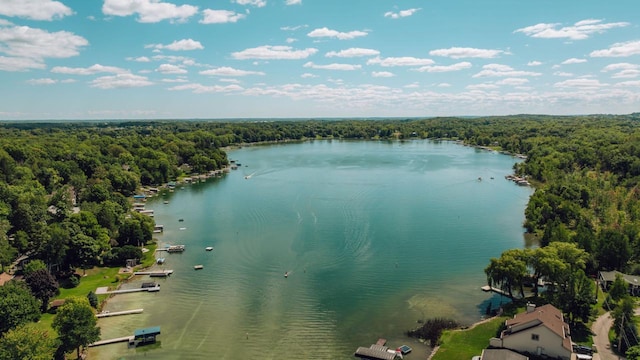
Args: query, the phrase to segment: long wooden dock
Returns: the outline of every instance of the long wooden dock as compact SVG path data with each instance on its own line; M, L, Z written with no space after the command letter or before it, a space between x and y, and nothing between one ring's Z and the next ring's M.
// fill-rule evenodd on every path
M135 272L132 274L137 275L148 275L154 277L166 277L172 274L173 274L174 270L162 270L160 271L145 271Z
M125 337L116 338L110 339L102 340L92 343L87 346L92 347L110 344L122 342L127 342L132 343L134 340L134 336L127 336Z
M128 310L124 311L112 312L103 312L96 314L96 317L100 318L107 317L123 315L136 314L142 313L144 309L140 308L138 309Z
M491 291L507 297L509 297L509 294L505 291L501 289L487 285L483 286L480 288L484 291L487 292Z
M100 287L96 289L96 295L111 294L120 294L124 293L143 292L143 291L150 292L156 292L160 290L160 286L158 285L154 287L144 288L138 288L130 289L116 290L110 291L109 292L108 287Z

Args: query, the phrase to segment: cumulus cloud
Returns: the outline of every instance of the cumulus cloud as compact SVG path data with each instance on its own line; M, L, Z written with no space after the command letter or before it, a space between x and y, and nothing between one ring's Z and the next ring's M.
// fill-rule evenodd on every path
M416 70L422 72L446 72L457 71L465 69L472 67L472 64L468 62L462 62L454 64L444 66L440 66L430 65L421 67Z
M538 66L542 65L542 62L538 61L530 61L526 64L529 66Z
M44 62L44 58L66 58L78 55L80 48L88 45L88 41L82 37L66 31L60 31L51 33L41 29L33 28L26 26L12 26L10 27L0 27L0 53L5 53L8 57L1 56L0 61L0 69L7 71L22 71L30 69L40 69L45 67Z
M128 57L125 59L129 61L142 62L148 62L152 61L148 58L149 57L143 56L139 57Z
M90 86L102 89L125 88L139 87L143 87L153 85L153 82L149 81L147 77L127 73L110 76L103 76L91 81Z
M319 65L315 64L312 62L308 62L303 65L306 68L320 69L327 70L335 70L350 71L357 70L361 68L361 65L343 64L336 63L324 65Z
M626 87L640 87L640 80L636 80L638 81L626 81L615 84L615 86Z
M300 76L303 78L316 78L319 76L309 73L304 73Z
M557 71L559 72L555 72L552 74L556 76L567 77L571 77L575 75L573 73L563 72Z
M233 23L237 22L239 20L246 18L246 14L237 13L233 11L225 10L218 10L205 9L203 12L203 19L198 22L205 24Z
M258 75L266 75L262 72L241 70L229 67L220 67L212 69L208 70L198 72L202 75L221 76L228 76L235 77L239 76Z
M49 78L40 78L38 79L32 79L25 81L29 84L34 85L51 85L56 83L59 81Z
M301 50L295 50L289 46L275 46L266 45L258 47L246 49L242 51L232 53L232 58L241 60L252 59L261 59L265 60L280 59L289 60L304 59L316 53L318 50L314 48L309 48Z
M588 61L585 59L571 58L566 60L561 63L563 65L573 64L584 63Z
M422 9L419 8L410 8L412 9L402 10L396 13L391 11L386 12L383 17L388 17L393 19L397 19L410 16L414 14L418 11Z
M607 85L599 82L598 80L594 79L578 78L580 79L571 79L560 82L554 84L554 87L559 88L600 88Z
M201 84L195 83L190 84L178 85L170 88L167 90L174 91L180 91L191 90L192 92L197 94L202 93L221 93L237 91L242 91L243 89L241 86L234 84L223 86L218 85L210 86L206 86Z
M368 35L368 33L363 31L359 31L341 32L324 27L322 28L315 29L306 35L313 38L321 38L325 37L332 38L336 38L340 40L348 40Z
M241 5L250 5L258 7L262 7L266 6L267 3L266 0L236 0L236 4L237 3Z
M205 49L199 41L195 41L191 39L183 39L181 40L172 42L172 43L167 45L159 44L150 44L145 46L145 48L153 48L159 50L165 49L173 51L185 51Z
M606 65L602 70L602 72L616 72L610 76L613 78L634 78L640 76L640 65L636 64L626 63L617 63L613 64Z
M407 66L423 66L432 65L435 63L433 60L425 58L405 57L394 57L382 58L376 57L367 61L366 65L379 65L384 67Z
M163 74L184 74L188 72L187 70L179 66L171 64L162 64L155 70Z
M51 69L51 73L56 73L74 75L92 75L100 73L112 73L116 74L129 72L130 71L117 67L110 66L106 66L99 64L95 64L91 66L86 68L75 68L58 66Z
M430 51L429 54L433 56L438 56L449 57L454 59L467 58L494 58L498 56L504 52L502 50L484 49L473 48L463 47L453 47L446 49L439 49Z
M386 78L395 76L393 73L385 71L377 72L373 71L375 72L372 72L372 76L375 77L381 77Z
M48 0L3 0L0 6L0 15L11 17L16 17L25 18L31 20L43 20L50 21L56 19L60 19L66 16L72 15L73 11L62 3L58 1Z
M602 23L602 20L594 19L586 19L578 22L571 26L563 27L556 23L540 23L535 25L522 28L515 30L514 33L520 32L528 36L536 38L567 38L573 40L581 40L586 39L591 35L595 33L602 33L610 29L629 26L629 22L624 22Z
M348 58L357 57L372 56L376 56L380 54L378 50L362 48L351 48L335 52L337 51L331 51L325 54L325 57L343 57Z
M122 17L137 14L138 18L137 21L143 23L156 23L164 20L177 21L185 21L190 17L194 15L198 12L198 7L189 5L176 5L172 3L162 2L159 0L104 0L102 10L105 15L121 16Z
M590 57L628 57L628 56L640 54L640 40L636 40L638 41L634 41L619 43L615 43L608 49L597 50L590 53Z
M507 78L496 82L497 85L505 85L516 86L523 85L529 82L529 80L525 78Z
M483 70L474 75L473 74L473 78L484 77L510 77L533 76L538 76L542 75L541 73L525 71L519 71L514 69L509 66L500 64L488 64L483 66Z
M302 4L302 0L286 0L285 3L285 5L295 5Z

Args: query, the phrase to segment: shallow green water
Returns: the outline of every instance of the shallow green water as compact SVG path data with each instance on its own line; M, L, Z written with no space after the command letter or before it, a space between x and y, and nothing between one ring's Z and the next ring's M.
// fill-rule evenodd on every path
M228 153L242 165L225 177L191 185L148 201L147 208L155 210L156 223L165 225L165 233L157 237L161 244L186 244L183 254L166 254L165 268L176 271L169 279L161 279L161 292L117 295L105 307L111 312L142 307L145 313L99 320L103 338L127 336L140 327L161 326L160 345L129 350L125 344L115 344L92 350L97 358L206 359L350 359L357 346L368 346L380 337L388 338L391 348L407 343L415 349L409 359L424 358L427 348L403 336L403 332L416 326L417 319L447 316L468 324L480 319L489 301L500 302L500 298L479 290L486 282L483 270L491 257L498 256L505 249L524 246L523 231L524 209L532 190L504 180L517 159L452 143L427 141L383 142L316 141L307 143L248 147ZM149 278L140 278L124 286L135 287ZM204 264L204 270L194 271L195 264ZM213 252L204 251L206 246L214 246Z

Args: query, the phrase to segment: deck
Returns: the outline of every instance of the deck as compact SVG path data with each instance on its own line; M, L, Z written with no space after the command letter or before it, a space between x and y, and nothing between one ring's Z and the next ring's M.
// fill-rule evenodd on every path
M125 337L116 338L110 339L102 340L92 343L87 346L91 347L105 345L122 342L127 342L132 343L134 340L134 336L127 336Z
M96 314L96 317L100 318L107 317L125 315L134 314L138 314L143 312L142 308L138 309L136 309L123 311L113 312L103 312Z
M116 294L129 293L146 291L149 292L156 292L160 290L160 286L154 286L156 287L140 288L117 290L110 291L109 292L108 287L100 287L96 289L96 295L112 294Z
M167 277L173 274L174 270L164 270L160 271L142 271L132 273L135 275L148 275L154 277Z

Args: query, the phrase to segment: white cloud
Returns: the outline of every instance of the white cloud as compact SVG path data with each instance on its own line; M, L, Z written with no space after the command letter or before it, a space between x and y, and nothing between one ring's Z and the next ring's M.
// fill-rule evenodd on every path
M501 50L483 49L474 48L458 47L453 47L446 49L438 49L430 51L429 54L433 56L439 56L450 57L455 59L466 58L494 58L505 52Z
M419 88L420 86L418 82L413 82L413 83L402 86L405 88L411 89L412 88Z
M184 74L188 72L187 70L179 66L171 64L162 64L155 70L163 74Z
M92 88L93 87L103 89L124 88L141 87L153 85L153 82L149 81L146 77L127 73L110 76L106 76L100 77L90 82Z
M601 83L595 79L588 79L580 78L578 79L571 79L560 82L554 84L554 87L561 88L600 88L607 85Z
M539 66L543 64L542 62L538 61L531 61L526 64L529 66Z
M618 72L614 74L612 74L611 78L634 78L639 76L640 74L640 70L636 69L627 69Z
M394 57L382 58L376 57L376 58L368 60L366 64L369 65L379 65L384 67L405 66L424 66L431 65L435 63L433 60L424 58L406 57Z
M291 43L293 43L299 40L296 39L294 38L288 38L287 37L286 42L290 44Z
M372 72L372 76L375 77L382 77L386 78L395 76L393 73L385 71L379 72L374 72L376 71Z
M580 40L587 39L591 34L598 33L602 33L610 29L629 26L630 24L626 22L602 23L602 20L592 19L580 21L571 26L563 27L559 28L560 24L542 23L515 30L514 33L521 32L528 36L536 38L568 38L574 40Z
M105 15L122 16L138 15L137 21L144 23L155 23L165 20L176 21L185 21L190 17L197 13L199 7L188 5L182 5L178 6L172 3L162 2L159 0L104 0L102 10Z
M397 19L410 16L414 14L418 11L422 9L419 8L410 8L412 9L402 10L396 13L389 11L384 14L384 17L388 17L393 19Z
M177 78L166 78L161 80L161 82L170 83L183 83L188 82L188 80L184 78L179 77Z
M440 83L435 86L439 87L446 88L453 86L451 84L447 83Z
M454 64L445 66L440 66L430 65L421 67L416 70L422 72L446 72L457 71L465 69L472 67L472 64L468 62L462 62Z
M59 81L49 78L40 78L38 79L33 79L27 80L27 83L33 85L51 85L56 83Z
M100 73L112 73L116 74L123 73L127 73L130 71L117 67L110 66L106 66L99 64L95 64L87 68L80 68L62 67L58 66L51 69L51 73L57 73L73 75L92 75Z
M45 20L50 21L56 19L60 19L66 16L72 15L73 11L62 3L58 1L46 0L2 0L0 7L0 15L4 15L10 17L17 17L26 18L32 20Z
M521 71L515 70L509 66L500 64L488 64L483 66L483 70L473 76L473 78L484 77L510 77L533 76L538 76L542 75L541 73L525 71Z
M337 32L339 31L329 29L326 27L322 27L324 28L319 28L312 31L307 34L307 36L316 38L327 37L332 38L336 38L340 40L348 40L368 35L368 33L363 31Z
M567 77L571 77L575 75L573 73L563 72L557 71L559 72L555 72L552 74L556 76Z
M266 45L258 47L246 49L242 51L232 53L232 58L241 60L252 59L284 59L289 60L304 59L316 53L318 50L314 48L309 48L301 50L293 50L293 48L288 46L275 46Z
M262 7L266 6L267 3L266 0L236 0L236 4L237 3L241 5L250 5L258 7Z
M487 90L498 89L499 87L500 86L490 83L483 83L479 84L472 84L465 87L466 89L473 90Z
M153 60L158 61L164 61L172 63L185 63L194 61L191 58L182 56L166 55L156 55L152 57Z
M602 69L602 72L617 71L621 70L638 69L640 68L640 65L636 64L626 63L617 63L613 64L610 64L606 66Z
M590 57L625 57L640 54L640 40L636 40L638 41L633 41L613 44L609 49L597 50L590 53Z
M129 61L142 62L148 62L152 61L148 58L149 57L143 56L139 57L128 57L125 59Z
M170 88L167 90L174 91L178 91L191 90L192 92L197 94L202 93L224 93L229 92L240 91L245 90L240 86L235 84L224 86L217 85L211 86L206 86L201 84L195 83L190 84L178 85Z
M344 64L340 64L336 63L325 65L319 65L315 64L312 62L308 62L303 65L306 68L320 69L327 70L334 70L351 71L356 70L361 68L361 65Z
M42 59L36 59L20 57L8 57L0 56L0 71L26 71L30 69L43 69L46 67Z
M225 10L218 10L204 9L203 12L203 18L199 23L206 24L233 23L239 20L246 18L246 14L237 13L233 11Z
M309 73L304 73L300 76L303 78L316 78L319 76Z
M285 3L285 5L295 5L302 4L302 0L286 0Z
M340 52L332 51L325 54L325 57L343 57L348 58L357 57L372 56L376 56L380 54L380 52L376 50L372 49L360 48L349 48L349 49L338 51Z
M237 76L260 75L266 75L262 72L241 70L229 67L221 67L213 69L198 72L202 75L221 76Z
M307 25L300 25L296 26L285 26L280 28L280 30L287 31L296 31L303 28L307 28L309 26Z
M183 39L181 40L172 42L172 43L167 45L159 44L153 44L145 45L145 48L153 48L159 50L165 49L173 51L182 51L199 50L204 48L200 42L190 39Z
M588 61L586 59L570 58L560 63L563 65L573 64L584 63Z
M626 81L615 84L616 86L627 87L625 86L632 87L640 87L640 80L636 80L638 81Z
M525 78L507 78L496 82L497 85L504 85L517 86L525 84L529 82L529 80Z
M44 58L66 58L78 55L81 47L88 45L88 41L82 37L66 31L62 31L50 33L44 30L25 26L13 26L11 27L0 27L0 52L10 56L6 57L0 56L0 69L7 71L22 71L30 69L40 69L45 67L44 62Z

